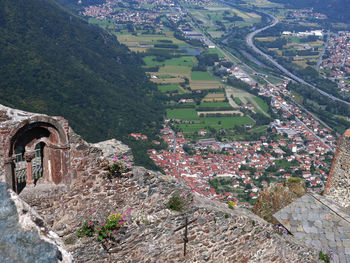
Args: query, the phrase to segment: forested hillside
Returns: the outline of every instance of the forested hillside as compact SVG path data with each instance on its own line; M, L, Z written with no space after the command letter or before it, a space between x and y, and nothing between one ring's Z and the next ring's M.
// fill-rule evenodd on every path
M115 37L67 12L52 0L0 0L0 103L12 107L30 111L64 116L78 133L83 135L87 140L92 141L104 140L113 137L121 139L133 131L141 131L150 133L158 128L163 115L161 103L157 99L157 90L140 68L141 60L133 54L124 46L118 43Z
M56 0L56 2L57 2L63 6L71 10L76 11L80 9L85 6L102 4L106 2L106 0L80 0L82 1L74 0Z
M272 0L270 1L285 4L287 8L308 8L313 7L315 11L317 11L326 14L332 21L350 22L350 0Z

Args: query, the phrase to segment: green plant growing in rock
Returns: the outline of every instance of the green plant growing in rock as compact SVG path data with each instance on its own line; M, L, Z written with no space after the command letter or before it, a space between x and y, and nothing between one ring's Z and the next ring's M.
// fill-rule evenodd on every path
M135 222L138 224L136 225L138 225L142 223L145 224L150 224L151 222L152 221L148 219L145 215L141 214L136 218Z
M75 243L75 239L73 237L69 237L65 239L64 242L65 245L73 245Z
M132 164L130 161L128 164L126 164L127 156L125 156L123 157L123 161L119 160L118 159L115 155L113 158L113 162L107 167L108 172L106 174L107 178L109 179L121 177L122 175L123 174L129 171L130 171L130 166L131 168Z
M108 217L104 219L103 223L99 226L96 227L90 218L84 221L81 228L77 231L76 235L80 238L86 236L91 237L97 234L97 238L99 242L101 242L104 246L115 239L114 236L121 227L126 222L125 220L126 216L130 214L131 210L129 208L124 215L117 213L112 214ZM72 238L67 238L66 242L71 242ZM92 213L95 211L93 209Z
M107 218L105 220L102 224L102 225L98 227L98 240L101 242L108 242L109 240L113 240L114 236L114 235L117 231L125 222L125 216L122 215L118 213L113 213L115 214L112 214Z
M86 236L90 237L94 235L95 231L94 229L94 225L91 219L89 219L84 221L82 227L78 230L76 235L80 238Z
M331 250L328 255L327 253L324 254L321 250L319 253L319 259L322 260L327 263L330 263L330 261L333 257L333 253Z
M181 211L183 210L193 202L193 196L190 194L182 193L184 194L176 193L169 199L169 200L167 204L168 209L175 211Z

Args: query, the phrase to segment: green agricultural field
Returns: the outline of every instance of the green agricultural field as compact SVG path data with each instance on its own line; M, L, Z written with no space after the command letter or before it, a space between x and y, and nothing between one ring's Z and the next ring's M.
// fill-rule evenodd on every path
M286 36L288 37L284 37L286 38L292 42L293 43L300 43L300 38L295 36Z
M226 57L221 53L223 52L221 52L216 48L211 48L207 50L209 54L218 54L219 58L221 58Z
M171 119L191 120L195 120L199 118L195 108L179 108L175 109L167 109L167 117Z
M254 124L254 121L250 118L246 116L242 116L244 117L210 117L206 118L206 117L199 118L200 122L202 123L186 124L179 124L179 127L186 133L193 133L197 132L201 129L203 129L207 127L211 127L217 130L224 129L231 129L235 127L233 126L239 125L250 124Z
M284 160L276 160L275 163L276 167L281 167L288 168L292 166L299 166L299 165L298 161L294 160L290 162L286 161L288 160L282 159Z
M266 133L268 126L266 125L261 125L263 126L258 126L249 130L248 132L251 133Z
M157 61L155 58L155 56L147 56L143 58L143 59L146 65L151 67L158 66L181 66L188 67L192 68L197 62L195 57L191 56L182 56L177 58L173 58L163 61Z
M158 75L156 76L160 79L165 79L174 78L174 76L170 75Z
M140 43L144 43L155 44L159 42L159 40L169 40L173 41L174 44L185 44L185 42L179 40L175 38L174 38L172 34L166 35L141 35L141 34L136 36L129 34L120 34L120 36L117 32L118 40L123 43L133 42Z
M239 97L234 97L234 100L237 105L241 106L243 103Z
M191 73L191 68L186 66L173 66L167 65L162 67L161 67L158 72L163 74L180 75L184 76L189 77Z
M219 107L231 107L231 105L227 102L203 102L198 106L201 107L214 107L212 108Z
M273 77L269 75L267 78L267 80L273 84L277 84L282 82L282 80L278 78Z
M246 0L244 1L252 5L254 5L260 7L270 8L275 7L283 7L283 5L281 4L274 3L267 0Z
M192 71L191 74L191 79L194 80L215 80L215 78L209 74L209 72L196 71Z
M269 109L269 107L266 102L262 99L258 97L253 97L254 100L260 107L265 113L267 113Z
M178 91L179 94L183 94L184 92L183 90L179 88L180 87L176 84L170 84L166 85L158 85L158 89L162 92L164 93L169 92Z

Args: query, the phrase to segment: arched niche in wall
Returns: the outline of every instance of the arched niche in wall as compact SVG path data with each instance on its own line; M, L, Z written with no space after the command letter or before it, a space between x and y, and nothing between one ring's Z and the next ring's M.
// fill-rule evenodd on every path
M49 117L45 117L30 119L23 122L11 131L9 138L5 145L7 154L7 160L5 164L6 180L12 187L18 194L26 185L33 184L40 178L45 181L57 184L63 180L69 168L68 155L69 157L68 137L65 131L58 121Z

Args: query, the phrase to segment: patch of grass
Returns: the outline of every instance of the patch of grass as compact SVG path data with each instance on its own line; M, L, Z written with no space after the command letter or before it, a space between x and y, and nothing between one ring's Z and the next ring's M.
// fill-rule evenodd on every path
M221 53L223 52L221 52L216 48L212 48L207 50L209 54L218 54L219 58L221 58L226 57Z
M319 253L319 259L327 263L330 263L330 256L328 254L324 254L321 250Z
M169 40L173 41L174 44L178 44L181 43L185 44L186 43L173 37L173 35L171 34L164 36L166 35L146 35L142 34L135 36L131 34L120 34L122 35L117 34L118 36L118 40L123 43L132 42L143 43L147 43L154 44L159 42L159 40Z
M189 76L191 72L191 68L187 66L175 66L167 65L162 67L161 67L158 72L160 73L171 74L176 74Z
M298 161L294 160L290 162L286 161L288 160L283 159L281 160L275 160L275 164L277 167L281 167L286 168L293 166L297 166L299 165Z
M186 133L195 133L199 131L201 129L203 129L207 127L211 127L217 130L224 129L233 129L235 125L254 124L253 120L247 116L242 116L240 117L201 117L196 120L201 122L200 123L186 124L179 124L179 127Z
M201 107L214 107L212 108L219 107L231 107L231 105L227 102L203 102L198 106Z
M290 183L300 183L301 182L301 178L297 177L291 177L287 179L287 182Z
M158 75L157 77L160 79L165 79L172 78L176 78L174 76L170 75Z
M198 71L194 71L192 72L191 73L191 79L194 80L214 80L216 79L207 72Z
M182 89L181 90L177 84L169 84L167 85L158 85L158 89L162 92L164 93L169 92L178 91L179 95L180 94L184 93Z
M239 97L234 97L234 100L237 105L241 106L243 103Z
M195 57L187 56L180 56L182 57L168 59L164 61L157 61L155 56L147 56L143 58L143 59L146 65L149 66L153 67L156 66L181 66L188 67L192 68L196 63L196 59Z
M269 109L269 107L266 102L262 99L258 97L253 97L254 100L260 107L265 113L267 113Z
M249 133L266 133L267 129L267 126L265 125L261 125L263 126L258 126L249 130Z
M193 108L178 108L176 109L167 109L167 117L171 119L192 120L195 120L199 118L195 109Z

